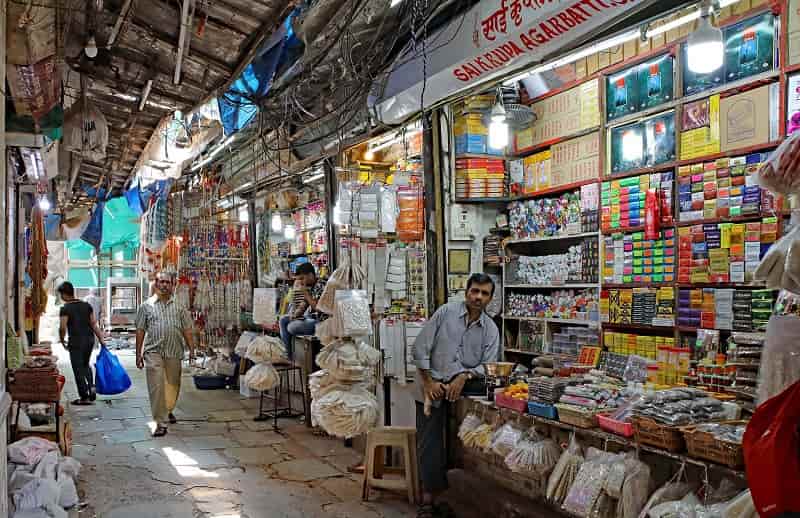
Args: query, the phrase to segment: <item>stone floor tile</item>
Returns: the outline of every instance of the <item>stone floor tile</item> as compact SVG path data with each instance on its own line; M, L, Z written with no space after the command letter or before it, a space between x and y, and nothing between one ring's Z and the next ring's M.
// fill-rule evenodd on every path
M279 478L286 480L306 482L326 478L342 476L342 473L330 465L318 459L299 459L276 464L272 466Z

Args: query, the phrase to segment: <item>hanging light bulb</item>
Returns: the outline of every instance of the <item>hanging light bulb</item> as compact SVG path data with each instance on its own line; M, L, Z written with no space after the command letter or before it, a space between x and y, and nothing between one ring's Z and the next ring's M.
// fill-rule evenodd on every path
M43 195L38 201L38 205L39 209L45 212L50 210L51 208L51 204L47 196Z
M697 29L690 34L687 41L687 64L690 71L699 74L709 74L723 66L724 48L722 31L717 27L712 26L710 18L712 13L711 3L706 0L701 8L701 17Z
M271 227L272 231L276 232L280 232L283 228L281 216L279 212L274 212L272 216L271 223Z
M85 55L91 59L95 58L98 54L98 50L95 37L91 35L88 40L85 49Z
M244 223L250 222L249 221L249 213L247 207L243 207L239 209L238 218L239 216L239 222Z
M493 149L503 149L508 145L509 137L508 125L506 119L506 112L501 102L497 102L492 109L491 118L491 122L489 126L489 146Z
M334 205L332 217L334 226L335 225L343 225L342 220L341 207L339 202L337 201L338 202Z
M290 240L291 240L295 239L296 233L296 229L294 224L287 224L284 228L284 235L285 239Z
M363 158L368 161L371 161L375 159L375 153L372 148L368 146L366 150L363 155Z

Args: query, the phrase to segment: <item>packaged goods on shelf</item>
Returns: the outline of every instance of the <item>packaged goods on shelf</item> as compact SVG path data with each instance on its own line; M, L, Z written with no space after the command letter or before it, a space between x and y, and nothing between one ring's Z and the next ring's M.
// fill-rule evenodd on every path
M771 315L774 302L774 292L769 290L732 289L717 288L704 288L700 289L679 289L678 316L678 324L684 326L708 329L733 330L746 332L751 331L764 331Z
M662 287L660 288L603 289L601 293L600 307L601 311L601 321L618 324L626 324L664 326L674 326L674 289L670 287Z
M679 218L681 222L720 218L734 218L751 215L770 214L778 209L778 201L773 194L755 184L752 177L767 159L768 153L755 153L747 155L729 158L721 158L715 161L682 166L678 170L678 188Z
M507 316L520 317L540 317L585 320L596 321L598 316L597 293L591 289L584 290L559 290L546 294L527 294L511 292L507 294L506 306Z
M585 240L581 244L570 246L567 253L538 256L513 256L507 268L508 276L507 284L543 285L574 282L582 282L586 283L597 282L597 240Z
M682 283L740 283L753 281L753 275L761 259L775 241L778 229L777 217L764 218L762 222L702 224L679 228L679 260L678 281Z
M666 113L652 117L646 120L633 123L611 129L611 174L619 174L645 167L651 167L670 162L676 159L675 112L671 111Z
M544 322L536 321L522 321L520 324L519 337L517 343L517 348L522 351L529 352L543 352L546 339L546 334Z
M584 327L571 326L562 328L559 332L554 332L552 342L549 347L549 352L553 354L577 357L582 348L587 347L595 347L599 345L599 330Z
M663 347L672 348L674 344L674 338L670 337L641 335L632 333L617 332L611 331L604 331L604 345L610 353L627 356L630 355L636 355L653 360L657 360L657 351Z
M633 413L637 416L650 418L659 423L670 426L681 426L690 424L724 420L727 416L721 401L709 396L705 391L687 387L660 391L650 394L645 394L640 402L634 406Z
M455 139L455 148L456 154L489 154L502 155L505 149L494 149L488 145L488 128L483 121L483 115L479 113L465 113L456 117L454 121L453 131Z
M600 195L601 205L601 227L604 231L625 229L639 227L645 224L646 209L645 204L647 190L654 189L659 200L659 220L662 225L671 225L673 221L672 202L672 188L674 172L668 171L603 182Z
M660 232L658 239L654 240L645 239L645 232L636 232L629 234L616 234L604 237L603 255L604 259L603 280L608 283L619 284L635 282L642 283L651 283L672 282L675 278L675 265L674 230L667 229Z
M483 256L484 264L491 265L498 265L502 264L502 259L500 253L502 239L500 235L496 234L492 234L484 238L483 243Z
M455 193L457 199L480 198L495 198L502 197L507 194L506 190L507 176L504 159L482 158L457 158L455 168Z
M509 207L509 222L513 239L538 238L582 233L597 230L596 219L592 219L591 208L584 212L581 201L581 191L575 191L564 193L556 197L547 197L511 203Z

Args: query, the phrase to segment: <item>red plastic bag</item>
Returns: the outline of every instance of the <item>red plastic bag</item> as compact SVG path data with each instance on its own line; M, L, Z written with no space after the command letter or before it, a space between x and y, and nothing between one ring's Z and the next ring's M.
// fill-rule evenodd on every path
M800 511L800 440L798 440L798 424L800 424L800 382L796 382L781 393L760 405L747 426L743 441L747 477L756 509L762 518L776 517L784 513Z

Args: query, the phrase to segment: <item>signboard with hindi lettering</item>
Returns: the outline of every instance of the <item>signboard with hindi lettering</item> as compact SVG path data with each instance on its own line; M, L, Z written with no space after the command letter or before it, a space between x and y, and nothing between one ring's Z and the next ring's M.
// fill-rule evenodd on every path
M430 36L425 44L409 45L398 57L389 75L378 80L378 94L369 100L382 122L394 124L403 121L414 114L464 90L501 77L516 69L542 62L557 53L584 43L593 32L634 11L656 3L652 0L483 0L461 16L457 16L441 30ZM421 66L424 58L426 67Z

